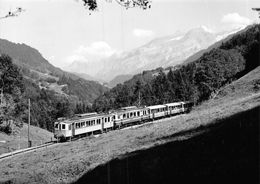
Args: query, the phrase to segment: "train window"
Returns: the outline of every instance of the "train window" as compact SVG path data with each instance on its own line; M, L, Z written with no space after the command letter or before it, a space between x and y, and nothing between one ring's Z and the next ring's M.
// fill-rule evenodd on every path
M127 118L126 117L126 114L123 114L123 119Z
M69 130L71 130L71 125L69 125Z
M137 114L137 116L140 116L140 111L138 111Z
M107 118L105 118L105 122L107 122Z
M127 118L129 118L129 113L127 113Z
M55 128L57 129L59 124L55 124Z
M63 130L67 128L66 127L65 124L62 124L62 128Z
M110 122L110 117L108 117L108 122Z

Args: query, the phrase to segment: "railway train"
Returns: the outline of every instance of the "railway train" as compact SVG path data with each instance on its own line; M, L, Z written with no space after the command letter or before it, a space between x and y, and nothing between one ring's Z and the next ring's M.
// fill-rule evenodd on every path
M137 106L124 107L118 110L103 114L97 113L79 114L72 118L68 119L60 118L58 121L54 123L54 137L59 140L71 140L71 138L86 136L90 134L102 133L111 130L118 129L136 124L154 120L179 114L189 112L192 106L192 102L176 102L160 105L156 105L145 107L135 107Z

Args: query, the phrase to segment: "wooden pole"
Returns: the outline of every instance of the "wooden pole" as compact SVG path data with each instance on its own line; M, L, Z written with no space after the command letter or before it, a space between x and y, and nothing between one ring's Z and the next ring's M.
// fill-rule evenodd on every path
M31 147L30 136L30 99L28 99L28 111L29 109L28 116L28 147Z

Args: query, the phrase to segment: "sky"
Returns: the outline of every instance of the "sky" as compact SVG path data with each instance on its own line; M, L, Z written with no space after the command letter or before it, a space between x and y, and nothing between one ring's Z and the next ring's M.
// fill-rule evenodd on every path
M11 10L15 10L16 7L21 7L26 10L16 17L0 19L0 38L8 40L17 43L24 43L38 50L52 64L59 67L64 68L74 61L79 60L87 62L108 57L114 54L133 49L141 46L156 38L171 35L177 35L195 27L204 26L214 32L229 30L240 26L259 22L258 14L250 9L253 7L260 7L260 0L153 0L151 9L145 11L139 8L127 9L120 6L113 0L111 4L103 0L98 0L99 11L90 14L84 7L80 0L0 0L0 16L3 17Z

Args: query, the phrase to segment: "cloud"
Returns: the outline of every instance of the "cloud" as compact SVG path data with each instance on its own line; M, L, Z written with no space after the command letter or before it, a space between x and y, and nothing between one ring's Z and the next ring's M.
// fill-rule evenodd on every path
M242 16L237 13L231 13L224 15L221 20L222 23L227 24L228 24L233 27L237 27L246 26L252 23L252 20L248 19L250 18L244 17Z
M92 61L96 61L101 59L106 58L116 53L118 51L114 49L109 45L109 44L103 41L96 41L98 42L93 42L93 43L87 46L82 45L77 49L74 51L72 55L68 57L68 61L72 62L75 61L86 61L84 62Z
M150 37L154 36L154 32L150 30L146 30L137 28L133 30L133 35L137 37Z

